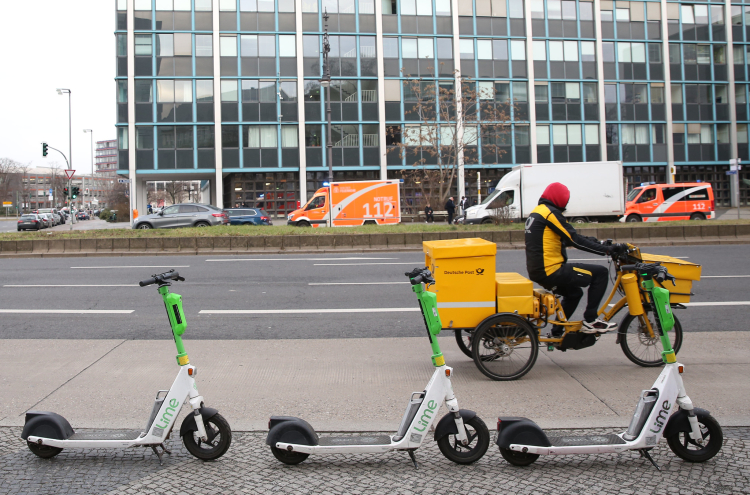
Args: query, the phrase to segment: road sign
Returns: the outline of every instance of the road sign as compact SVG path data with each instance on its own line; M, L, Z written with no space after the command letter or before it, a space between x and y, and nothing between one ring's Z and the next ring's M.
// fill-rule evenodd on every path
M737 170L729 170L731 171L726 171L726 175L737 175Z
M68 179L68 180L72 179L73 176L75 172L75 170L70 169L66 169L65 172L66 176Z
M124 179L120 178L119 180L118 178L118 183L130 184L129 183L131 182L130 179Z
M3 206L7 208L12 207L13 205L13 203L11 202L3 202Z

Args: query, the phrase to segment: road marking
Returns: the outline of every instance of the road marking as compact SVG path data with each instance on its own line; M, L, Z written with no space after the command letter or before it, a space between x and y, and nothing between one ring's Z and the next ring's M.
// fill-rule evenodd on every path
M308 285L313 286L321 286L342 285L385 285L406 284L410 284L410 282L362 282L358 283L308 283Z
M240 314L305 314L328 313L372 313L409 312L420 311L419 307L411 307L407 308L362 308L340 309L290 309L268 310L201 310L198 314L215 314L219 315Z
M374 258L370 257L366 258L352 257L346 257L342 258L256 258L248 259L240 258L218 259L207 259L206 262L216 262L239 261L330 261L353 260L388 260L399 259L397 258Z
M134 312L134 310L66 310L62 309L58 310L50 309L0 309L0 313L38 314L130 314Z
M315 263L314 266L352 266L375 265L419 265L421 262L386 262L384 263Z
M188 265L180 265L158 266L119 266L113 265L111 266L79 266L69 267L72 269L101 269L124 268L157 268L161 269L166 268L184 268L191 267Z
M684 305L689 307L712 306L739 306L750 305L750 301L727 301L725 302L701 302L681 303Z
M602 257L598 258L594 258L572 259L568 259L568 261L609 261L609 258L605 257ZM685 256L672 256L672 258L683 259L689 259L689 257Z
M112 284L110 285L3 285L3 287L20 288L30 287L31 288L57 287L138 287L138 284Z
M734 275L714 276L703 276L702 274L701 278L746 278L750 277L750 275Z

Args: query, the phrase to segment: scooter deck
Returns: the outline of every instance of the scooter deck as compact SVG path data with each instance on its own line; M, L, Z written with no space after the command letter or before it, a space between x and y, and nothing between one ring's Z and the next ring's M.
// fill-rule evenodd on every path
M568 436L552 437L548 438L553 447L568 447L581 446L604 445L617 445L627 443L621 438L614 434L609 434L605 435Z
M371 435L364 435L360 436L327 436L319 438L319 446L337 446L360 445L387 445L391 444L391 438L387 435L379 435L375 436Z
M91 440L95 441L122 440L135 440L140 437L142 431L114 430L88 430L84 431L78 431L66 440L83 440L87 441Z

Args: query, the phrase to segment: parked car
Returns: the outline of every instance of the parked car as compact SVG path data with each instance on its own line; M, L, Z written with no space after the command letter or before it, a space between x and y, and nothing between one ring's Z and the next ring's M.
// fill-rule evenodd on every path
M63 214L55 208L42 208L38 209L38 213L47 213L51 214L54 220L54 225L60 225L65 223L65 218Z
M198 227L205 227L229 224L230 220L226 211L211 205L190 203L167 206L160 213L148 215L138 217L134 223L133 228L138 229L165 228Z
M226 210L229 216L230 224L233 225L272 225L272 222L268 214L265 210L258 208L232 208Z
M37 214L29 213L31 214L24 214L19 218L17 226L17 231L26 230L39 230L44 228L44 220Z
M39 213L38 215L43 219L44 223L44 228L50 228L54 226L54 220L51 214L47 213Z

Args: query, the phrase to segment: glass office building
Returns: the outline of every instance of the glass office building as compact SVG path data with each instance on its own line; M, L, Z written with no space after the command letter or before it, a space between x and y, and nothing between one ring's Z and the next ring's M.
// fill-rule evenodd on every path
M714 185L717 205L729 205L732 192L726 172L729 158L748 159L748 58L750 54L750 0L717 2L574 0L116 0L116 85L119 173L130 175L137 206L145 207L145 180L209 180L212 203L224 206L263 204L272 215L284 215L309 197L327 179L325 105L321 84L323 12L329 13L333 162L336 179L349 180L398 178L414 164L417 147L402 159L389 150L415 122L413 94L402 80L417 77L437 87L451 89L460 81L475 88L483 104L513 103L512 130L495 143L506 152L486 152L480 144L464 153L467 197L477 195L476 171L481 172L483 195L513 164L579 161L621 160L630 185L651 181L708 181ZM419 204L416 190L407 182L402 190L406 206ZM738 194L742 204L748 204L748 189L743 183Z

